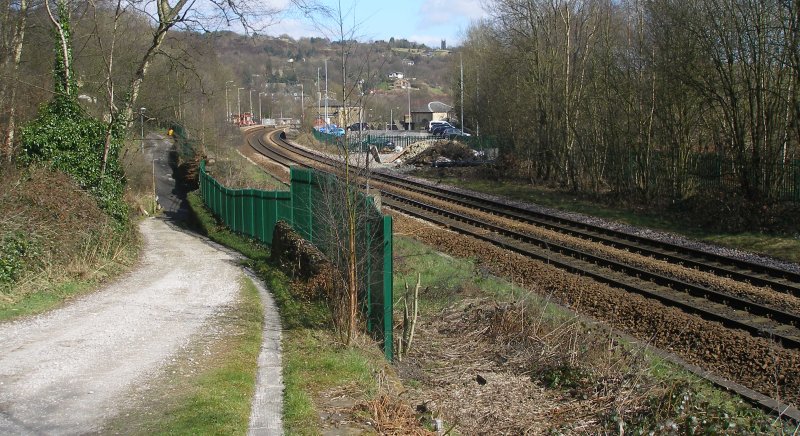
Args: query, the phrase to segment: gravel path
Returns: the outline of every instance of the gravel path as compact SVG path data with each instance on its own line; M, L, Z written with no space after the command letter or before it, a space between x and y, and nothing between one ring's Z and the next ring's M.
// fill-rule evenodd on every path
M79 299L62 308L37 317L0 325L0 434L82 434L101 430L103 422L113 416L126 399L122 397L132 386L145 382L175 353L188 343L210 317L229 306L237 296L242 272L230 255L214 248L197 238L171 228L161 219L147 219L141 225L144 243L141 265L122 279L91 295Z

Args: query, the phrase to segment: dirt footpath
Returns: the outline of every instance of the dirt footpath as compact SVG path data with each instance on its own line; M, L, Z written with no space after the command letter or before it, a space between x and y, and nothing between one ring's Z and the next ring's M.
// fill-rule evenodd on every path
M133 386L146 382L172 355L187 345L210 317L232 303L237 296L242 272L230 255L216 249L197 238L171 228L161 219L148 219L141 223L144 245L141 264L125 277L97 292L72 302L60 309L33 318L0 325L0 434L82 434L100 431L104 422L115 415L127 399L123 397Z

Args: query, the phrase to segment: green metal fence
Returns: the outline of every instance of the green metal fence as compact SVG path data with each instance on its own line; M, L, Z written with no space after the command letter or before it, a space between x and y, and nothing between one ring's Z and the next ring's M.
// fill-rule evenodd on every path
M335 264L344 270L349 255L346 239L348 223L353 220L355 227L359 297L367 323L367 329L376 336L383 338L386 356L391 359L393 283L392 244L392 220L390 216L383 216L375 206L372 199L355 191L353 186L347 186L331 175L310 170L293 168L291 172L291 192L293 208L293 228L304 238L321 250ZM350 208L344 206L348 196L353 202Z
M340 197L349 193L354 202L354 208L350 208L356 220L356 253L358 276L359 301L366 319L368 331L383 342L385 357L391 361L393 357L393 300L392 217L382 215L370 198L341 183L331 175L318 173L310 169L291 168L291 191L266 191L250 189L230 189L222 185L207 172L204 160L200 166L200 191L205 204L221 221L234 231L271 245L274 227L279 220L287 222L304 238L316 246L335 264L340 265L340 260L346 258L346 244L340 244L341 236L346 230L348 209L343 207Z

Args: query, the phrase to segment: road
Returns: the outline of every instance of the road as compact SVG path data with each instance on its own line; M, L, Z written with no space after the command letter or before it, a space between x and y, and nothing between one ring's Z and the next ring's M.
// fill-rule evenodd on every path
M174 221L182 221L186 219L188 212L188 204L186 200L186 193L175 182L169 158L170 142L162 136L150 133L146 138L144 150L145 158L148 162L152 162L152 166L156 181L156 192L159 204L162 208L165 216Z

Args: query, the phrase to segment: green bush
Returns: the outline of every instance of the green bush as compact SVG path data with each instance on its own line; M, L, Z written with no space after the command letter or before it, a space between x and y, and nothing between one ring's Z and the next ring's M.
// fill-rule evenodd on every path
M0 241L0 287L4 287L17 281L23 273L30 269L35 263L40 254L40 248L35 239L30 238L26 238L24 234L20 232L12 232L4 235Z
M120 142L116 134L112 131L112 140L106 165L105 172L102 172L102 159L104 151L107 125L87 115L75 100L68 96L58 96L41 108L38 117L24 128L22 133L23 161L29 164L36 162L47 162L53 167L71 175L82 188L90 192L102 208L118 222L126 222L128 214L127 207L123 200L125 178L117 156Z

